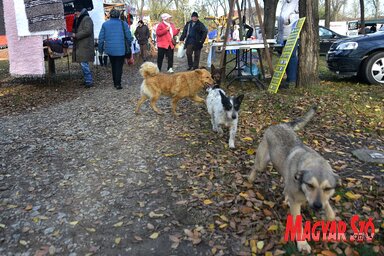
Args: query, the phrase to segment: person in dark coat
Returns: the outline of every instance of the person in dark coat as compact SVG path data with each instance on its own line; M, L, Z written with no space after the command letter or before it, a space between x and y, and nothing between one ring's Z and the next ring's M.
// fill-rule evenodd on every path
M123 67L125 56L125 40L130 48L133 39L130 30L128 26L127 22L119 20L120 12L113 8L110 12L110 19L102 24L102 27L99 34L99 40L98 49L100 53L105 52L109 57L112 68L113 83L116 89L122 89L121 82Z
M187 22L184 27L183 32L180 38L180 43L184 42L185 43L184 47L186 48L186 52L188 63L188 70L198 69L199 65L200 57L201 50L208 33L207 29L203 23L199 21L197 12L193 12L191 16L191 20ZM194 53L194 60L192 60L192 56Z
M140 55L143 61L146 61L147 59L147 53L148 49L147 44L148 46L148 40L150 36L150 33L148 28L141 19L138 22L138 26L134 34L140 46Z
M84 7L81 2L75 2L75 18L73 26L73 34L74 44L73 48L72 61L80 63L84 76L86 89L93 86L93 80L91 71L88 62L93 62L95 56L94 45L94 41L93 22L89 15L87 11Z

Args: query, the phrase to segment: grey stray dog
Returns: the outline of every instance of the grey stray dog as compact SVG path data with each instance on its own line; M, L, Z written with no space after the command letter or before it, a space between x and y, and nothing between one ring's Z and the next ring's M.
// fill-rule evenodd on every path
M335 188L338 183L338 175L334 173L330 165L322 156L312 149L302 143L294 131L302 129L312 118L316 112L316 107L312 107L304 116L290 123L284 123L272 126L266 130L261 142L258 147L255 160L255 164L249 176L248 180L252 183L256 179L257 173L266 169L268 163L272 161L273 167L284 177L284 195L290 207L290 212L295 222L296 216L301 214L301 205L308 203L310 207L317 211L324 209L327 220L334 220L335 214L329 202L329 200L335 191ZM304 251L311 252L311 247L305 239L304 241L297 241L297 247L299 251Z

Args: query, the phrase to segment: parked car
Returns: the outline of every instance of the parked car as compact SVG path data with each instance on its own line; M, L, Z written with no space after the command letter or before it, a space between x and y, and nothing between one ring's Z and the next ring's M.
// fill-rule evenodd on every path
M321 26L319 26L319 30L320 50L320 55L326 55L332 44L338 40L345 38L347 38L347 36L341 35L325 27Z
M342 76L358 76L364 79L371 84L377 84L384 85L384 32L377 32L371 34L340 40L331 45L326 57L328 69Z
M331 45L338 40L345 38L347 38L347 36L344 36L337 33L325 27L321 26L319 26L319 54L322 55L326 55ZM279 53L281 53L282 49L283 48L276 48L275 50ZM277 37L277 33L275 37L276 39Z

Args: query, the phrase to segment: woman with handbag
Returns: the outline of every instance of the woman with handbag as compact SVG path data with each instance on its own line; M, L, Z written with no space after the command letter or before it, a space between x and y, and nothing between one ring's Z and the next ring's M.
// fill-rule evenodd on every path
M100 53L105 52L109 56L112 69L113 82L116 89L122 89L121 82L122 72L125 58L130 57L131 47L131 43L133 39L129 28L127 22L122 21L119 19L120 15L119 11L113 8L110 12L110 18L108 21L104 22L100 31L98 49Z
M173 64L174 50L176 42L174 38L180 31L180 29L176 29L175 25L171 21L172 16L167 13L163 13L161 17L163 21L157 26L156 32L158 52L157 64L160 71L161 71L162 64L165 54L168 60L168 64L167 73L173 73Z

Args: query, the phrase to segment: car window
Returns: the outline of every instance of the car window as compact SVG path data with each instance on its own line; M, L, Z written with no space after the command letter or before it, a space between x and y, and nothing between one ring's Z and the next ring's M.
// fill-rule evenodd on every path
M330 31L322 27L319 27L319 36L322 38L331 38L333 37L333 33Z

